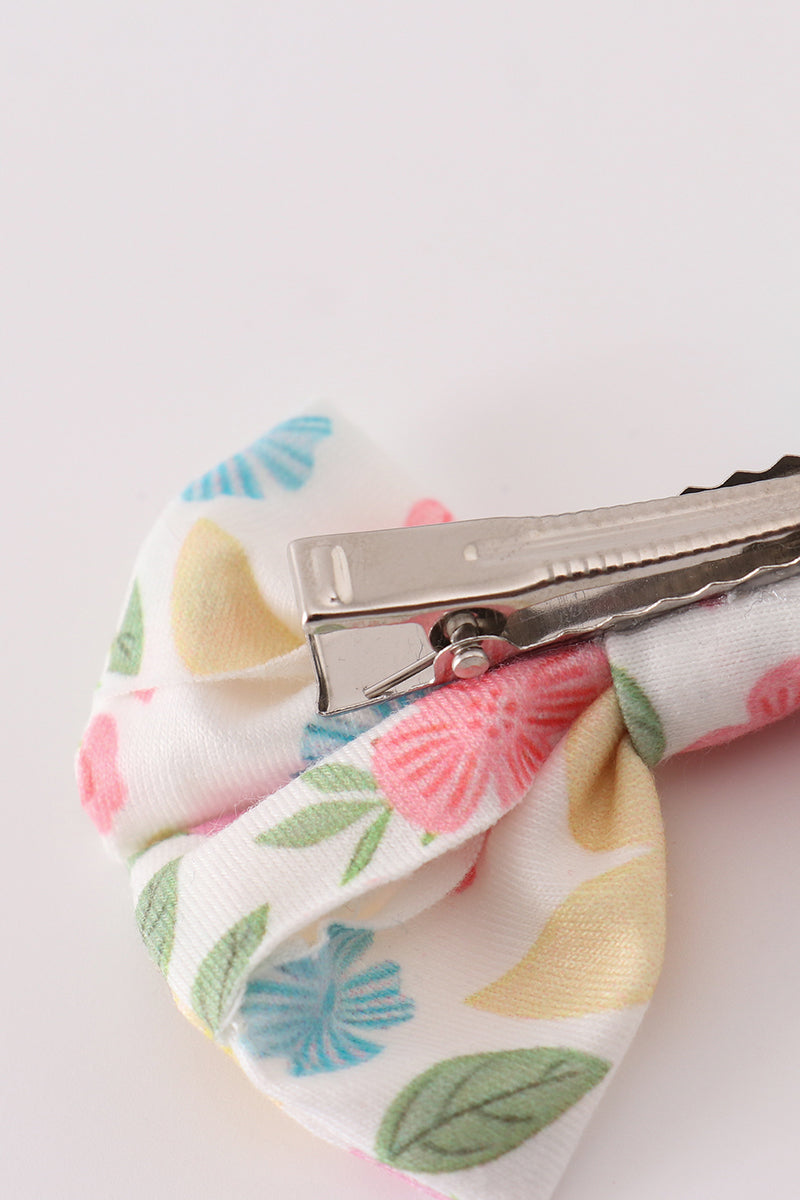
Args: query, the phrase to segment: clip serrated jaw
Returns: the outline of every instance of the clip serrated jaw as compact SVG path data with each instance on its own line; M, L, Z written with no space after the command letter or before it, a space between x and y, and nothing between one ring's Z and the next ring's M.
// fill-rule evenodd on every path
M296 592L319 683L319 712L334 713L397 697L426 686L478 675L511 656L624 627L740 586L768 584L800 570L800 459L782 459L775 469L746 482L643 503L537 518L501 518L306 538L293 542L288 549Z

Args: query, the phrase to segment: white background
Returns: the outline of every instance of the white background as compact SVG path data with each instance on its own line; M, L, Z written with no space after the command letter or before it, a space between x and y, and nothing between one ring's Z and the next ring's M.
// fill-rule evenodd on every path
M313 1139L258 1095L232 1063L181 1019L135 934L124 869L109 862L79 806L70 766L138 545L164 501L187 480L309 402L330 401L363 425L463 517L573 509L675 492L800 450L800 170L800 18L794 1L633 3L220 1L0 3L0 363L3 442L3 634L2 1035L0 1181L11 1200L235 1197L239 1200L412 1200L408 1185ZM671 866L670 939L665 973L644 1027L566 1174L556 1200L794 1200L800 1111L798 735L798 720L737 746L662 772Z

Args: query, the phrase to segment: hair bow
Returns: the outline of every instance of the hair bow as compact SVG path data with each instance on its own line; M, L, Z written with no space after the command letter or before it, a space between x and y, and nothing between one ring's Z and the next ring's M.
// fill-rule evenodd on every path
M310 1129L421 1183L432 1195L466 1200L544 1200L552 1193L583 1129L641 1021L661 968L665 933L665 840L651 768L667 756L733 739L800 706L800 579L751 595L730 594L605 638L516 658L481 676L327 717L316 712L315 679L286 565L286 543L308 534L449 520L441 504L417 501L379 454L337 416L311 415L290 420L187 487L167 508L142 548L77 761L82 803L111 847L129 865L138 928L182 1012L235 1055L254 1084Z

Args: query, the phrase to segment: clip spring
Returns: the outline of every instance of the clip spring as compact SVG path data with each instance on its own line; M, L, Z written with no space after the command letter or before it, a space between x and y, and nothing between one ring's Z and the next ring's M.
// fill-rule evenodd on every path
M296 591L319 682L319 712L334 713L393 698L430 685L474 677L512 656L621 628L745 585L765 585L800 571L800 458L788 456L760 476L737 473L717 489L688 489L682 496L582 512L534 518L491 518L448 524L304 538L290 544L289 551Z

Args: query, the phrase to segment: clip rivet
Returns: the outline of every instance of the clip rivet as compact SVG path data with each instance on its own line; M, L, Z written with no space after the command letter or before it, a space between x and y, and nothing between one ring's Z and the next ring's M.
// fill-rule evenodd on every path
M489 658L479 645L457 648L452 657L451 670L458 679L466 679L478 677L486 672L490 665Z
M453 652L451 662L451 671L456 678L463 679L475 678L485 673L491 664L488 656L480 644L473 640L470 644L457 645L480 636L480 624L475 614L471 612L456 612L448 615L444 622L444 629L453 644Z

